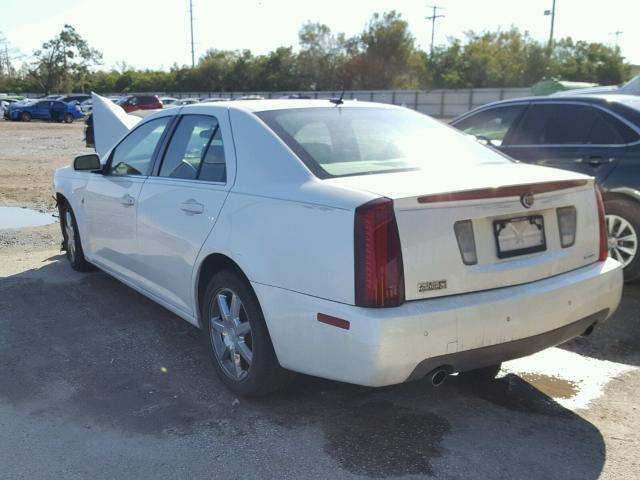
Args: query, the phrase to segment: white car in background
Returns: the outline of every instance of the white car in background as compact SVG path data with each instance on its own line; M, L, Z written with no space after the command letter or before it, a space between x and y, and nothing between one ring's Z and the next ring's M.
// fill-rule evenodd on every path
M178 99L173 97L161 97L158 99L162 102L163 108L167 108L175 106L174 104L178 101Z
M200 101L200 100L196 98L182 98L184 99L180 99L173 103L173 106L184 106L193 104L201 102Z
M608 257L602 203L594 179L572 172L516 163L438 121L404 108L371 103L318 100L262 100L195 105L158 111L143 119L102 155L77 156L72 166L56 170L54 181L67 255L73 269L82 271L98 267L202 329L219 377L234 393L248 395L265 394L285 384L294 371L367 386L382 386L427 377L437 386L452 372L466 372L482 377L495 376L502 361L527 355L590 331L610 317L620 301L623 270L618 262ZM120 128L130 121L119 113Z

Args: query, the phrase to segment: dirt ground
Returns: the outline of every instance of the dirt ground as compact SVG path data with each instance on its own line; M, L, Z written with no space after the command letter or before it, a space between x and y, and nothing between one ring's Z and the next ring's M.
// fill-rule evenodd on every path
M0 231L0 479L204 478L305 478L572 479L637 479L640 464L640 284L625 286L622 303L614 318L590 335L526 358L506 363L498 379L478 385L454 376L436 390L423 381L374 390L300 375L289 389L264 399L237 399L216 379L198 330L100 271L83 274L71 271L59 249L60 237L57 224L52 226ZM81 125L0 123L0 204L51 209L50 182L52 170L83 150Z
M51 210L55 203L51 195L51 187L52 175L55 169L70 164L75 155L92 152L84 146L83 121L77 121L71 124L42 122L33 121L28 123L4 121L0 119L0 192L0 205L28 207L44 210Z

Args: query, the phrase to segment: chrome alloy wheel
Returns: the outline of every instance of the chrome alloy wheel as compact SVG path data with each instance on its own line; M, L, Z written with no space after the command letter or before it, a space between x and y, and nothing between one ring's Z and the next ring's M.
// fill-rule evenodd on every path
M622 263L624 268L633 261L638 251L638 232L636 232L632 224L622 217L612 214L605 215L608 237L608 247L610 256Z
M76 255L75 232L73 224L73 218L70 210L68 208L65 213L65 233L67 242L66 246L70 261L72 262L76 259Z
M209 321L209 332L214 352L221 367L227 376L236 381L243 380L248 373L253 357L251 328L247 314L239 296L232 289L222 288L213 297L210 311L212 316Z

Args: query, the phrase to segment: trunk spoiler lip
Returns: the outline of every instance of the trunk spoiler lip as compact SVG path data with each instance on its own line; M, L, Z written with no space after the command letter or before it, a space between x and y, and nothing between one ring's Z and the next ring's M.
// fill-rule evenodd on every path
M586 186L590 180L584 179L579 180L574 180L554 181L515 185L484 188L469 190L425 195L417 198L418 203L424 204L435 203L460 201L493 199L511 197L522 197L529 194L539 194L579 187Z

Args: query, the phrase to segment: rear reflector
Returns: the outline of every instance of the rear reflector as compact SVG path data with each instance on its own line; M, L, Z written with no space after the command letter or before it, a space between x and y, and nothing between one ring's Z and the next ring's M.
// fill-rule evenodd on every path
M317 319L319 322L334 326L340 328L348 330L350 329L350 322L346 320L340 319L335 317L320 313L317 314Z
M387 198L380 198L367 203L356 208L354 223L354 261L355 305L365 307L391 307L401 305L405 300L404 275L400 240L393 205L393 201Z
M463 262L466 265L473 265L477 263L477 258L475 241L472 220L465 220L463 221L459 221L454 224L454 230Z
M576 208L572 206L570 207L564 207L556 209L561 245L563 249L571 246L575 243L577 220Z
M583 186L587 184L587 180L574 180L570 181L564 181L540 183L479 189L422 196L417 198L419 203L432 203L458 201L488 199L508 197L520 197L526 194L537 194L578 187Z
M599 261L603 261L607 260L608 256L608 234L605 219L605 213L603 200L598 186L596 183L595 188L595 192L597 204L599 225L599 239L600 243L599 248Z

